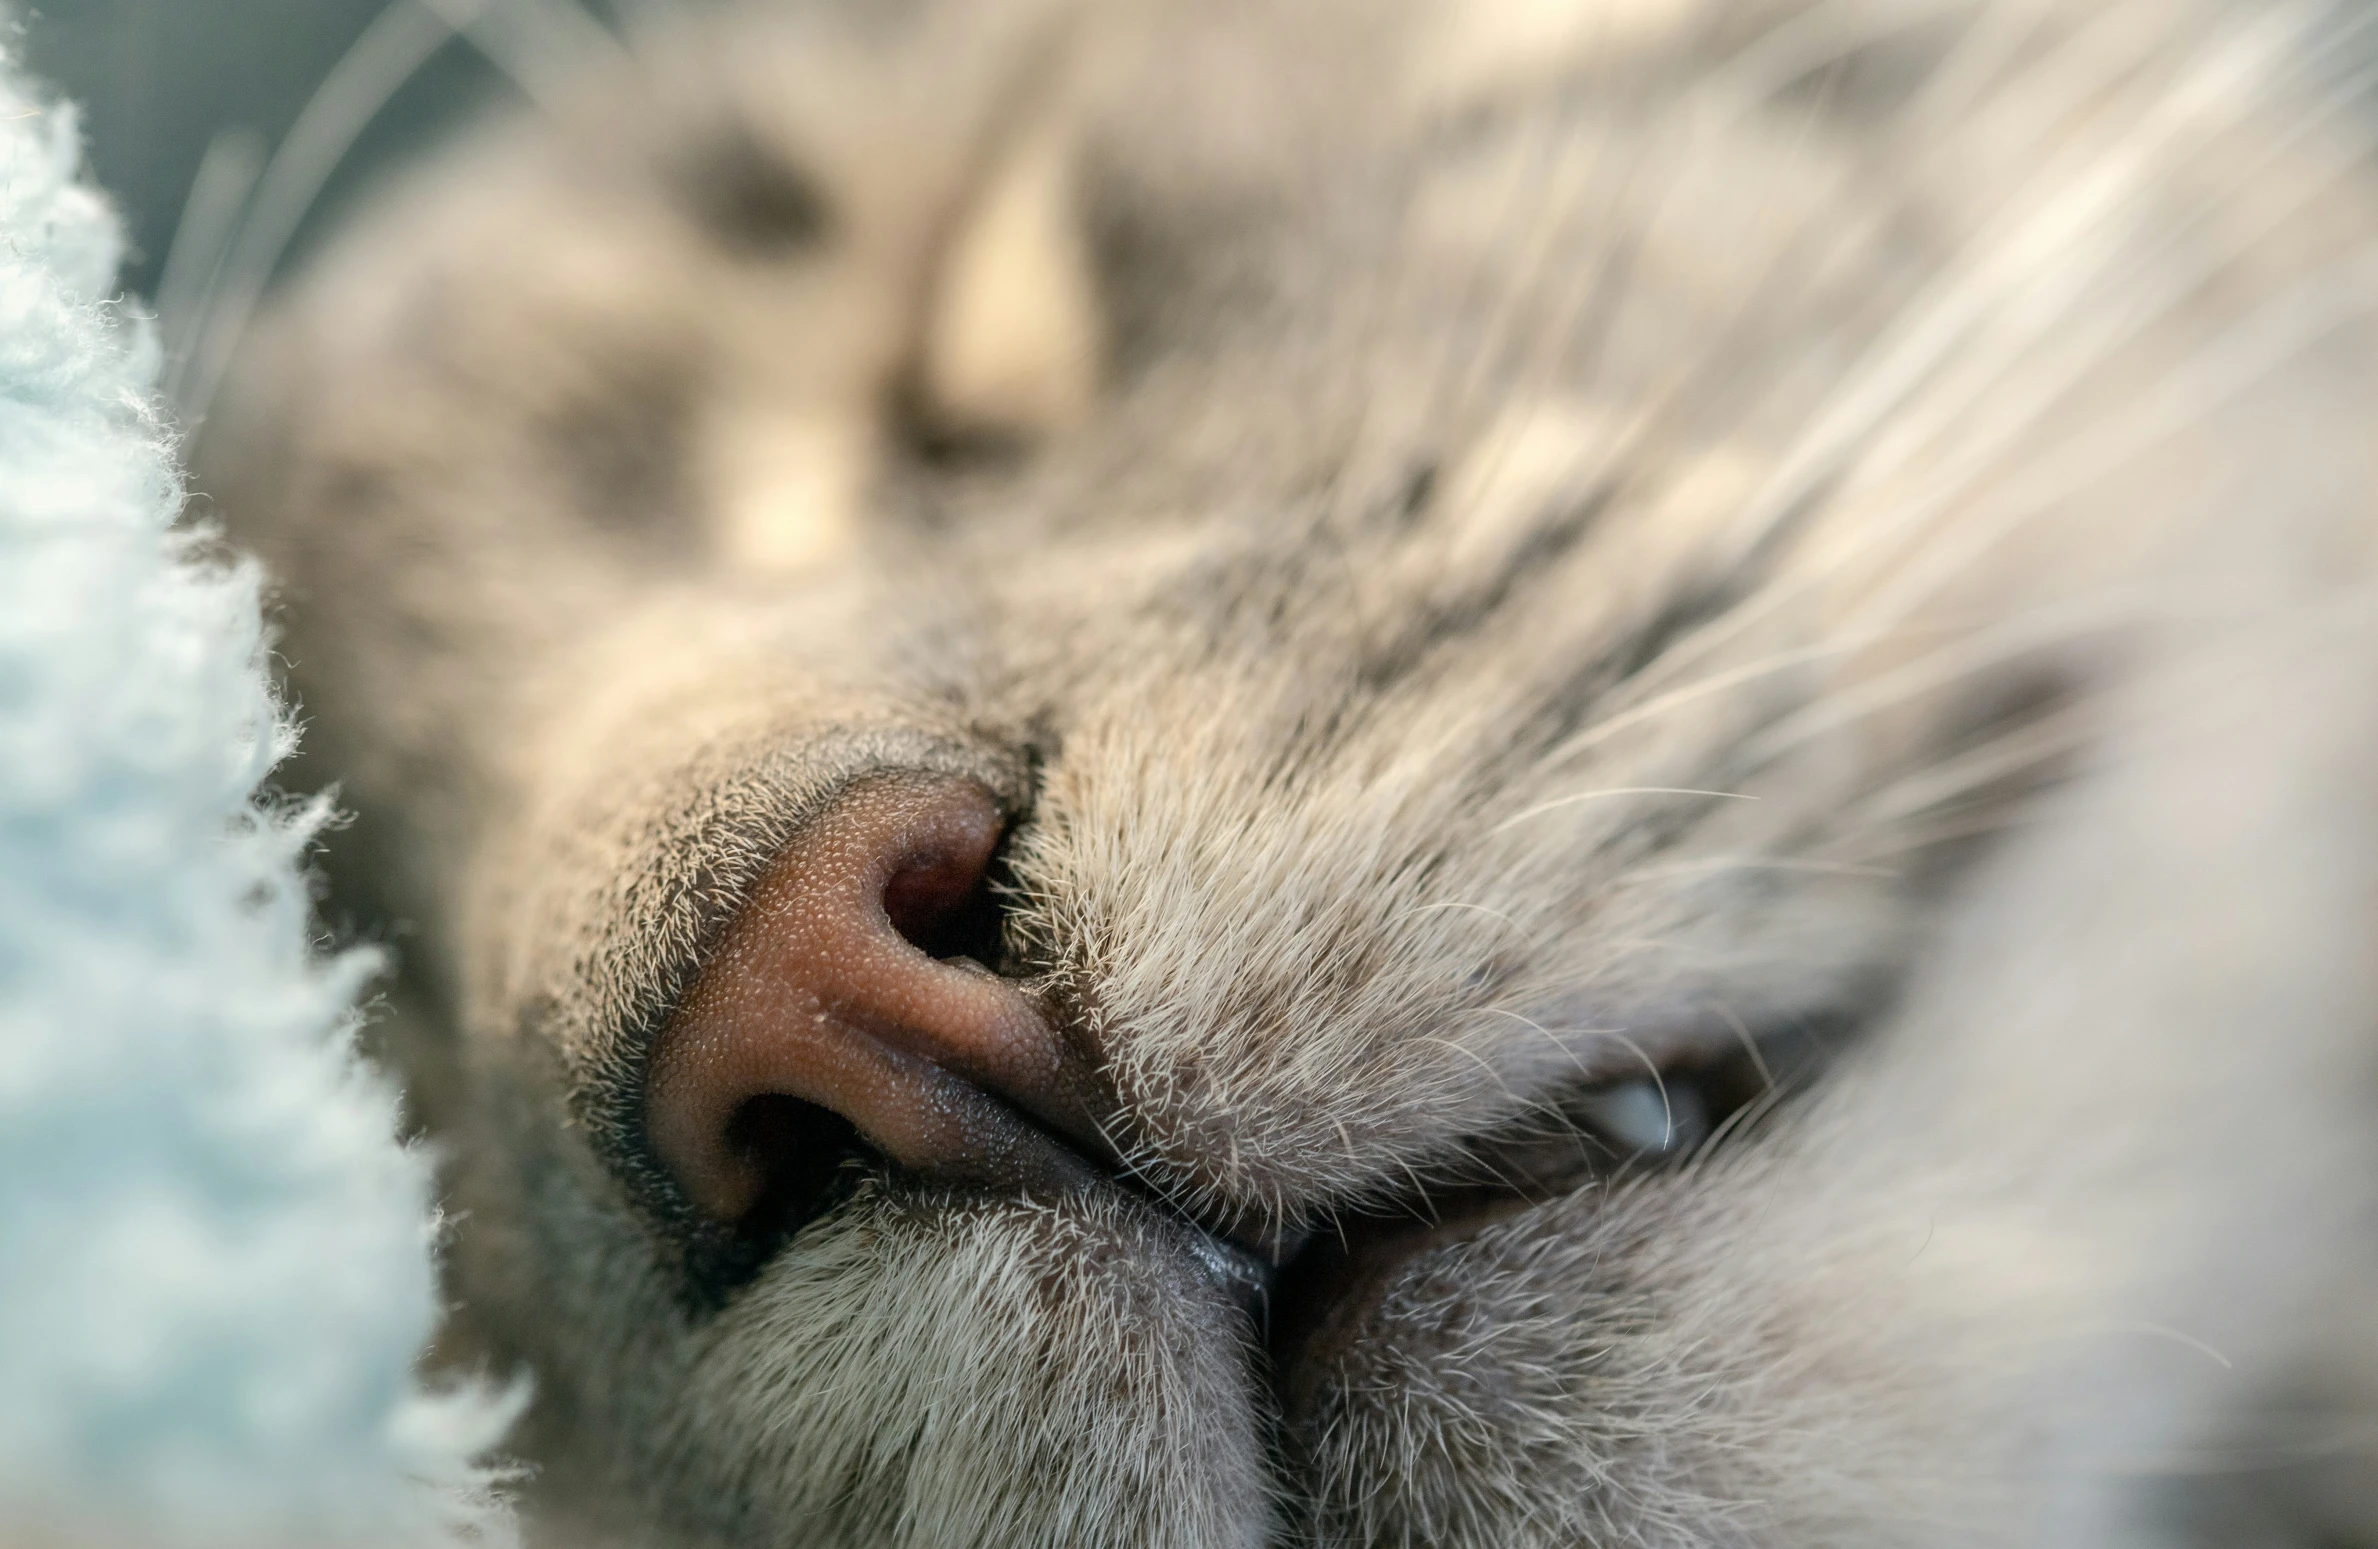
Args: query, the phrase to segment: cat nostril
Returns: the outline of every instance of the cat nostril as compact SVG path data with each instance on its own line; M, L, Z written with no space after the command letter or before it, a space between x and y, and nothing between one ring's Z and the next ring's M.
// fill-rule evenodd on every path
M976 857L970 844L953 853L936 852L917 857L893 872L883 887L881 906L892 931L928 957L941 960L961 959L987 965L998 958L999 912L985 877L986 857Z
M752 894L655 1047L647 1073L645 1121L651 1148L697 1209L727 1224L813 1213L858 1142L911 1172L962 1185L1042 1192L1072 1188L1096 1175L1076 1146L1098 1155L1105 1108L1097 1075L1019 989L967 957L995 955L996 914L985 880L1003 825L991 794L969 781L919 776L880 779L852 788L803 830Z

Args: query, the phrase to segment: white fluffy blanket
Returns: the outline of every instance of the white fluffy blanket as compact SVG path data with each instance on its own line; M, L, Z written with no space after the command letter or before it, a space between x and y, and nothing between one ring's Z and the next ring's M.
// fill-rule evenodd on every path
M477 1392L427 1392L412 1369L436 1316L427 1167L392 1139L392 1094L358 1067L348 1044L369 958L317 952L300 864L317 811L271 804L258 788L294 736L269 693L254 570L209 560L177 520L183 502L170 438L150 399L156 359L148 328L111 301L120 236L104 199L79 181L75 119L0 63L0 1542L180 1546L405 1546L508 1539L511 1529L475 1461L501 1434L507 1406Z

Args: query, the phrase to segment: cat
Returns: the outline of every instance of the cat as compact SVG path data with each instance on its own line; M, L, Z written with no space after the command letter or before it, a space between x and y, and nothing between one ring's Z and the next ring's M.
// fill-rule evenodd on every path
M199 439L201 486L277 577L309 768L356 813L327 860L338 904L402 958L378 1034L447 1173L450 1362L534 1384L521 1444L532 1538L572 1546L2378 1544L2378 220L2344 18L2313 7L2112 0L789 0L688 12L407 177L274 303Z

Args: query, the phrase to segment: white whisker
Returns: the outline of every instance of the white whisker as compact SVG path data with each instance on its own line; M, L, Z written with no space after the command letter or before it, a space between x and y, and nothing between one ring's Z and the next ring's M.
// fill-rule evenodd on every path
M1806 858L1784 858L1741 856L1707 857L1631 869L1611 879L1610 886L1622 886L1668 878L1743 870L1767 871L1891 879L1899 875L1895 868Z
M1742 793L1692 788L1662 787L1617 787L1580 793L1531 807L1488 830L1490 835L1500 833L1527 820L1579 804L1610 798L1660 795L1702 797L1741 801L1755 801L1760 798Z
M1878 827L1909 818L2014 776L2036 771L2079 744L2085 731L2068 713L2026 725L1954 759L1944 761L1892 783L1858 805L1858 819L1863 825Z
M1585 727L1562 744L1554 757L1566 759L1586 750L1616 734L1678 708L1768 676L1847 654L1871 642L1838 639L1779 652L1705 677L1623 709Z
M1887 841L1878 836L1834 851L1846 861L1879 866L1891 858L1915 855L1966 839L2001 836L2022 827L2028 819L2023 813L1994 810L1964 813L1910 827L1891 829Z
M2378 311L2378 256L2360 255L2282 295L2199 355L2193 367L2144 397L2134 408L2084 439L2015 476L1980 510L1991 519L1958 526L1955 543L1937 543L1854 616L1853 627L1883 628L1911 614L2011 528L2051 510L2056 501L2084 487L2088 481L2136 459L2198 423L2342 323Z
M2193 364L2150 392L2123 415L2054 454L2028 458L2013 472L1999 472L1998 456L2038 423L2115 340L2136 330L2093 330L2080 338L2089 348L2064 347L2055 355L2068 363L2026 394L2030 410L2019 416L2001 415L1997 434L1932 480L1925 492L1894 502L1900 526L1927 521L1989 474L1994 493L1972 518L1951 528L1955 542L1929 541L1920 559L1853 617L1853 627L1879 628L1908 614L2014 528L2052 509L2056 500L2140 456L2201 420L2335 327L2378 305L2378 260L2358 255L2304 281L2266 304L2200 353ZM2209 277L2218 260L2209 257L2194 269L2166 271L2160 289L2168 302ZM2106 315L2129 312L2145 323L2162 309L2142 310L2133 294Z
M1604 1029L1591 1031L1591 1036L1617 1043L1642 1063L1660 1098L1663 1109L1663 1123L1666 1133L1673 1135L1675 1128L1673 1106L1659 1065L1642 1046L1622 1032Z
M1774 1092L1778 1084L1755 1037L1743 1019L1729 1006L1722 1003L1712 1003L1711 1009L1725 1022L1758 1073L1765 1091Z
M185 431L202 423L291 241L358 137L392 97L456 34L452 25L418 0L391 0L323 80L267 164L213 283L195 306L188 359L172 375L167 389Z
M1600 1078L1600 1073L1591 1066L1570 1039L1577 1037L1605 1037L1625 1042L1638 1056L1647 1058L1639 1048L1626 1040L1623 1033L1614 1029L1576 1029L1567 1037L1555 1033L1538 1022L1519 1013L1502 1007L1480 1007L1476 1014L1499 1017L1516 1022L1538 1035L1575 1066L1580 1076L1589 1081Z
M183 349L169 364L166 392L186 430L202 422L290 244L362 133L396 94L456 35L465 36L537 103L550 108L559 100L568 77L594 60L625 58L618 41L574 0L391 0L326 76L261 172L236 231L223 240L220 257L185 281L193 291L175 302ZM203 261L194 249L193 269Z
M167 364L166 393L172 398L175 378L190 355L203 322L203 301L214 287L268 159L264 136L249 129L232 129L217 133L206 147L169 246L155 300L161 344Z
M1498 1070L1480 1054L1450 1039L1436 1036L1424 1036L1415 1041L1422 1044L1439 1047L1461 1055L1476 1064L1485 1074L1487 1078L1507 1099L1520 1100L1521 1095L1510 1086L1508 1076Z
M2174 600L2154 587L2141 587L2127 591L2105 590L2062 605L2035 609L1990 628L1959 637L1950 644L1917 657L1850 690L1839 691L1770 726L1747 745L1744 757L1761 763L1811 739L2052 646L2111 631L2170 609Z
M1540 309L1527 304L1536 300L1554 272L1553 259L1572 245L1575 204L1594 163L1591 154L1578 148L1559 124L1546 124L1532 155L1550 166L1550 174L1539 179L1523 171L1514 175L1513 214L1527 220L1523 255L1510 277L1496 277L1495 306L1481 329L1459 331L1471 353L1467 370L1461 373L1450 400L1454 417L1465 423L1475 422L1475 406L1490 398L1491 379L1522 330ZM1480 270L1520 243L1501 238L1481 251Z
M1480 904L1461 901L1444 901L1414 906L1390 917L1385 923L1391 925L1419 915L1444 910L1459 910L1481 914L1501 922L1516 932L1524 933L1524 928L1508 913Z
M2079 1331L2085 1334L2119 1334L2138 1335L2167 1341L2205 1356L2225 1370L2234 1369L2234 1362L2211 1344L2170 1326L2146 1321L2111 1320Z
M1976 238L1966 259L1905 308L1746 506L1742 524L1753 539L1802 511L1831 485L1852 476L1871 484L1893 461L1905 465L1938 434L1954 431L1967 448L1929 501L1893 501L1891 524L1864 529L1861 544L1841 546L1829 560L1804 564L1793 585L1768 588L1670 653L1678 662L1704 655L1853 562L1877 563L1887 551L1872 546L1880 533L1923 534L1922 520L2026 432L2121 338L2137 331L2220 261L2207 258L2198 275L2166 268L2155 291L2141 291L2139 275L2104 269L2121 246L2087 239L2118 228L2115 214L2140 200L2154 158L2177 156L2184 135L2216 133L2227 122L2210 111L2227 82L2277 57L2268 37L2263 50L2242 61L2233 50L2167 98L2123 139L2076 169L2051 156L2030 186L2055 189L2052 197L2030 202L2021 188L2006 203L2011 215ZM1987 394L2013 404L1974 435L1973 406ZM2009 400L2004 379L2019 367L2031 386ZM2064 361L2061 370L2042 370L2043 361Z
M574 0L422 0L451 27L462 34L535 105L549 112L559 110L573 82L595 63L616 64L626 56L617 39Z

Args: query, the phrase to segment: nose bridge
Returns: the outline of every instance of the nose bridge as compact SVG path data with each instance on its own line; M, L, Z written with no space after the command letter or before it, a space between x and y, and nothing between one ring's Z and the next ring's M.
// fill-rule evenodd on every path
M977 963L928 955L936 924L977 894L1002 831L1002 815L992 794L968 780L917 774L869 780L845 792L794 839L736 918L655 1048L646 1079L646 1128L653 1150L698 1210L724 1222L742 1219L766 1188L766 1160L740 1142L735 1119L756 1098L787 1096L836 1114L901 1168L950 1183L1042 1191L1072 1187L1094 1173L1083 1154L1104 1155L1098 1077L1021 989Z

